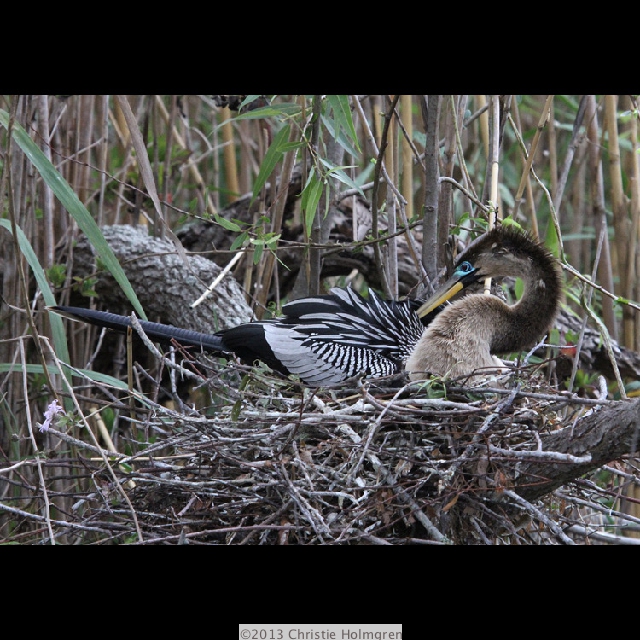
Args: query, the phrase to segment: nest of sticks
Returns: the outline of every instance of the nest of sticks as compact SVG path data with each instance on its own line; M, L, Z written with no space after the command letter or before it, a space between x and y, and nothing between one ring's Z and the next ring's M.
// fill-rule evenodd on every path
M355 380L351 389L311 390L261 369L213 363L207 372L170 365L193 378L193 392L207 398L198 408L181 402L173 386L173 403L153 402L160 390L132 391L123 402L121 389L90 380L93 397L83 397L84 385L74 386L76 412L51 426L46 436L75 452L64 461L75 487L66 518L50 519L46 523L53 537L64 537L66 543L205 544L534 544L635 543L640 522L621 507L622 486L638 484L636 471L620 461L602 464L590 452L567 447L558 434L583 434L579 427L607 409L611 401L558 391L547 384L542 370L520 369L480 386L464 386L464 381L412 383L400 375L394 380ZM103 405L118 418L106 426ZM45 464L62 464L50 452ZM137 366L138 376L149 375Z

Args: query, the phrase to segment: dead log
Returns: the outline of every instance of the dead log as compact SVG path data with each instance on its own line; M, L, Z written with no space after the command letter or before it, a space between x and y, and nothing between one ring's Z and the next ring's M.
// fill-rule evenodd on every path
M117 257L150 320L203 332L213 332L251 320L252 314L238 283L231 274L227 274L204 302L193 309L192 305L223 270L213 262L199 255L180 256L171 241L150 236L146 226L115 225L102 228L103 235ZM95 287L101 307L112 312L129 315L131 307L121 290L109 272L97 269L95 251L86 238L81 236L74 250L73 261L73 275L82 278L96 277ZM71 303L83 306L83 301L78 297Z
M597 411L589 411L585 417L561 429L541 436L542 450L569 454L575 458L590 457L589 461L573 463L569 460L540 462L540 460L519 463L514 466L514 475L515 491L524 498L530 501L535 500L574 480L602 466L624 457L637 455L638 444L640 436L640 400L614 402L604 406Z

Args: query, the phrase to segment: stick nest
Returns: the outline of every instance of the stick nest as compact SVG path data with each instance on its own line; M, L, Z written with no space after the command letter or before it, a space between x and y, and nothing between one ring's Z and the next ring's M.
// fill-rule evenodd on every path
M113 389L102 388L121 415L110 440L95 408L81 427L51 429L50 435L70 444L78 455L69 461L77 488L69 514L49 523L55 535L65 536L68 543L205 544L574 544L622 541L620 527L638 527L635 519L615 510L616 487L627 473L614 463L545 493L549 467L580 463L581 459L544 449L544 435L572 425L586 413L599 410L597 402L549 388L537 375L511 373L500 381L472 388L438 382L408 385L406 379L391 381L355 381L351 390L310 390L260 370L238 368L222 376L215 374L199 390L206 393L209 405L198 410L183 404L170 408L150 401L151 393L133 407L113 399ZM96 437L86 437L88 427Z

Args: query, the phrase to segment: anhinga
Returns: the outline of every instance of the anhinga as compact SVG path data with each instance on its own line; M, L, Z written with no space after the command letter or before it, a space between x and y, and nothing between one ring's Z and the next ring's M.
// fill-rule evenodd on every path
M235 355L249 365L258 359L284 375L297 374L302 382L313 387L338 384L358 375L381 377L407 370L412 380L419 380L431 374L453 377L470 374L479 369L497 365L493 355L519 351L533 346L548 329L556 316L560 293L560 275L555 257L527 233L510 226L500 226L479 238L460 256L453 276L440 291L423 304L418 300L390 301L381 299L371 289L367 300L352 289L332 289L331 293L293 301L283 306L283 316L273 319L247 323L212 334L204 334L163 324L139 321L148 338L166 343L173 341L210 352ZM510 306L494 296L479 294L468 295L443 309L442 304L463 288L487 277L510 276L521 276L526 288L518 304ZM56 306L52 309L72 318L124 332L131 324L129 317L75 307Z
M368 300L352 289L333 288L330 293L296 300L283 306L283 316L273 319L250 322L212 334L207 334L159 323L139 321L141 327L150 339L168 344L175 340L182 345L220 354L233 354L249 365L259 360L284 375L297 374L303 383L314 387L341 383L357 375L380 377L401 372L407 359L426 327L442 308L440 304L448 299L446 295L434 296L429 300L439 299L437 304L411 299L400 301L383 300L370 289ZM73 319L124 332L131 326L131 318L107 312L68 306L55 306L51 309ZM441 291L450 291L456 283L460 289L474 282L474 268L464 260Z
M431 374L453 377L467 376L484 368L495 368L497 362L494 355L521 351L533 347L550 328L558 311L561 292L561 282L558 262L550 252L529 234L510 225L497 227L474 241L460 257L474 266L473 278L477 280L489 277L515 276L523 279L524 291L520 300L511 306L494 296L481 294L468 295L452 303L429 324L407 360L406 368L412 380L420 380Z

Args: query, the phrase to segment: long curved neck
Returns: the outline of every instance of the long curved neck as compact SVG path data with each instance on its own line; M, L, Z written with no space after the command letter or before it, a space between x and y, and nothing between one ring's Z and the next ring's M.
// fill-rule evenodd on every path
M494 333L491 343L491 353L505 353L530 348L546 333L553 322L558 310L560 294L560 282L554 266L551 264L542 266L534 266L530 271L517 274L523 279L524 287L524 292L519 302L512 306L505 305L500 331Z

